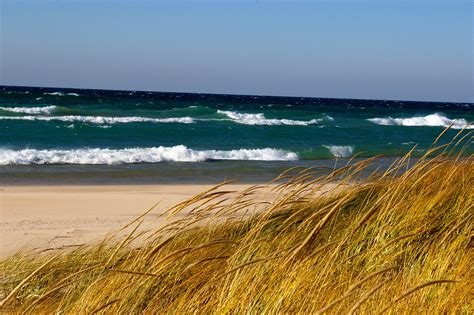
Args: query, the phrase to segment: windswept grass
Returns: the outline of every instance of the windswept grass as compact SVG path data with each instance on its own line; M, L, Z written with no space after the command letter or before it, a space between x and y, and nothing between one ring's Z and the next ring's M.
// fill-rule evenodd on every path
M192 312L215 313L245 312L366 313L473 313L473 207L474 167L472 156L461 157L460 152L472 144L472 134L461 132L448 145L436 146L408 169L410 153L395 162L389 170L360 180L359 174L371 163L371 159L335 171L319 178L319 169L293 169L282 175L269 187L255 186L238 193L227 191L225 185L220 185L166 211L163 215L171 217L168 222L151 231L140 229L143 215L125 227L130 232L118 240L108 239L101 243L63 252L50 251L37 256L17 255L1 262L1 307L4 312L44 313L49 312L79 313L116 312ZM261 193L272 189L270 201L262 201Z

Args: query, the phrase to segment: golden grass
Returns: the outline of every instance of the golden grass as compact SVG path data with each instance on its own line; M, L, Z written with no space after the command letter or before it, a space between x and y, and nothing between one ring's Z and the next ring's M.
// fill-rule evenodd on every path
M141 230L142 215L124 228L131 231L121 239L106 239L102 243L59 252L49 251L39 255L18 254L1 262L1 311L6 312L44 313L175 312L228 313L232 312L379 313L473 313L473 207L474 167L472 157L459 154L472 144L472 134L460 132L449 145L435 146L411 168L407 167L410 153L397 161L385 172L361 180L358 176L374 159L340 169L321 177L318 169L293 169L276 179L270 201L263 201L257 196L268 187L255 186L238 193L225 190L226 185L219 185L162 213L170 219L152 231ZM320 190L332 183L338 184L321 195Z

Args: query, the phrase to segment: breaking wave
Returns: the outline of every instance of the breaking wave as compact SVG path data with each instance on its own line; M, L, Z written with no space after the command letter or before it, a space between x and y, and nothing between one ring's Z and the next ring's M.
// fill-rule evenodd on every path
M305 126L318 123L322 121L322 119L313 119L309 121L305 121L285 119L266 119L263 113L251 114L243 113L239 113L231 111L226 111L218 110L217 113L225 115L233 121L237 123L249 125L290 125Z
M461 129L465 127L469 129L474 128L473 124L468 126L468 122L464 119L451 119L443 115L438 113L434 113L426 116L422 116L406 118L394 118L390 117L380 118L371 118L367 120L371 122L380 125L387 125L410 126L432 126L447 127L452 124L451 128L456 129Z
M327 148L334 157L351 157L354 149L353 146L346 146L328 145L323 145L323 147Z
M106 124L129 123L139 123L143 122L154 123L183 123L187 124L194 123L193 118L189 117L160 118L134 117L116 117L94 116L77 116L73 115L59 116L33 116L0 116L0 120L17 120L40 121L53 121L76 122L80 122L96 124Z
M57 108L57 106L45 106L43 107L0 107L0 110L5 111L13 112L15 113L36 114L50 114L54 112Z
M272 161L286 161L297 160L298 157L296 153L283 150L269 148L257 149L244 149L224 151L218 150L202 150L202 151L190 149L183 145L179 145L171 147L131 148L121 149L102 149L98 148L88 149L54 150L44 150L28 149L18 150L0 149L0 165L21 165L44 164L103 164L107 165L139 163L154 163L171 161L174 162L201 162L211 160L249 160Z
M80 96L80 95L76 93L72 93L56 92L46 92L42 94L45 94L43 95L58 96Z
M46 114L51 114L58 109L56 106L49 106L45 107L33 107L29 108L23 107L0 107L1 110L31 115L19 116L0 116L0 120L16 120L39 121L52 121L75 122L80 122L96 124L138 123L179 123L190 124L199 121L221 121L225 119L204 118L182 117L155 118L149 117L128 117L88 116L73 115L51 116L46 116ZM219 111L217 113L225 115L233 122L248 125L283 125L304 126L320 123L323 119L314 119L307 121L284 119L266 119L263 114L244 114L228 111ZM326 120L333 120L331 116L326 116ZM45 114L43 116L35 114Z

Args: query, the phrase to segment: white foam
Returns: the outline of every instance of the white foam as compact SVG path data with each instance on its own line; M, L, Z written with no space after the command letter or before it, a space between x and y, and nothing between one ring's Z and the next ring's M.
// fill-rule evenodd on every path
M46 92L42 94L45 94L43 95L58 96L80 96L80 95L76 93L72 93L56 92Z
M266 119L263 113L252 114L218 110L218 113L225 115L233 121L237 123L249 125L292 125L305 126L319 123L322 119L313 119L309 121L305 121L284 119Z
M8 91L4 93L7 94L30 94L30 92L28 91L22 91L24 92L20 91Z
M461 129L467 126L468 130L474 128L473 124L469 126L465 119L451 119L443 115L438 113L434 113L426 116L421 116L406 118L394 118L390 117L380 118L372 118L367 120L371 122L380 125L387 125L410 126L429 126L433 127L437 126L442 127L447 127L452 124L451 128L456 129Z
M46 92L42 94L45 94L43 95L58 96L64 96L64 93L62 92Z
M50 114L54 112L57 108L56 106L45 106L43 107L0 107L0 110L18 113L33 114Z
M18 120L41 121L53 121L76 122L80 122L98 124L105 124L128 123L150 122L151 123L183 123L187 124L194 123L193 118L189 117L161 118L135 117L116 117L94 116L77 116L73 115L59 116L33 116L0 116L0 120Z
M252 160L275 161L298 160L297 154L292 152L270 148L258 149L243 149L226 151L216 150L203 150L201 151L190 149L183 145L178 145L171 147L131 148L121 149L98 149L100 148L86 149L56 150L44 150L26 149L20 150L0 149L0 165L20 165L43 164L104 164L108 165L119 164L142 163L155 163L168 161L179 162L199 162L211 160Z
M323 147L327 148L334 157L351 157L354 149L353 146L347 146L329 145L323 145Z

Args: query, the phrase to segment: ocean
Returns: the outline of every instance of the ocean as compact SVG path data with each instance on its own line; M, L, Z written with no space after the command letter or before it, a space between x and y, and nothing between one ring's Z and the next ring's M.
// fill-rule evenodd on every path
M473 128L469 123L474 121L473 103L422 102L231 95L45 88L0 86L0 183L41 183L46 184L216 182L233 179L254 182L270 180L284 170L294 166L332 168L345 164L351 157L356 157L355 161L372 156L383 156L378 163L386 166L415 146L414 157L421 156L445 127L453 125L441 141L446 141L464 127ZM472 149L468 148L465 154L473 154Z

